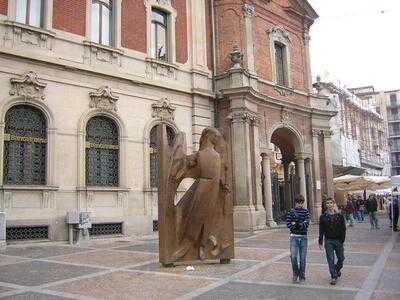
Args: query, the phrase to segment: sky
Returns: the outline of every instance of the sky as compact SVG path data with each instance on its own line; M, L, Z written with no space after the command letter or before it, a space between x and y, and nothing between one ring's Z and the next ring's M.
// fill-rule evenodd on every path
M341 85L349 88L362 86L373 85L377 91L400 89L400 0L308 0L319 16L311 28L310 34L311 36L310 49L313 80L319 75L326 81L331 81L335 83L339 80Z

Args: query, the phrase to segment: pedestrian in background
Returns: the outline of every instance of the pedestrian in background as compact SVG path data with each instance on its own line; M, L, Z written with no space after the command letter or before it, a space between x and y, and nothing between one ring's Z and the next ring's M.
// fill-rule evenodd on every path
M398 227L399 211L399 195L395 194L392 197L390 210L391 216L392 225L393 231L398 231ZM393 191L393 192L397 192L397 186Z
M362 196L359 195L357 199L358 215L358 220L359 222L363 222L364 220L364 215L365 203L362 197Z
M378 208L378 204L376 199L374 195L369 195L369 197L365 205L367 213L368 213L371 227L371 229L379 229L378 222L376 215L377 210Z
M295 207L289 210L286 221L287 221L287 226L290 231L290 245L291 261L293 273L293 283L296 283L298 279L300 283L304 283L305 281L306 260L307 252L308 241L307 236L307 232L310 220L310 215L308 210L304 206L305 201L304 196L300 195L295 198Z
M352 227L353 227L354 223L353 214L355 210L354 209L353 203L351 199L351 197L349 197L346 204L345 211L346 220L349 222L349 226Z
M344 216L336 211L335 210L335 200L332 198L328 198L326 203L327 207L327 211L320 216L319 225L319 246L322 251L324 246L331 279L330 284L335 285L339 277L341 277L341 271L343 266L344 256L344 245L346 234L346 222Z

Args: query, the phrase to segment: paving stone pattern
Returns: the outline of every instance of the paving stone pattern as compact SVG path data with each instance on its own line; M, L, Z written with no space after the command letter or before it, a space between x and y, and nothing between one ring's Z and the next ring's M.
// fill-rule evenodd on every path
M158 262L158 240L156 235L134 239L121 238L105 240L92 240L88 247L80 247L57 243L9 245L6 250L0 252L0 299L24 300L29 299L42 300L83 299L213 299L294 299L298 300L315 299L354 299L361 296L361 291L368 290L370 296L364 299L387 300L400 300L400 235L390 231L386 220L381 218L381 230L370 230L367 221L348 228L345 249L345 260L342 277L335 286L330 286L328 269L324 252L319 249L316 243L318 227L313 225L310 230L308 259L305 284L293 284L288 248L289 236L285 228L250 233L242 232L235 233L235 258L230 264L222 265L218 263L194 264L194 271L186 270L186 266L177 266L173 268L162 268Z

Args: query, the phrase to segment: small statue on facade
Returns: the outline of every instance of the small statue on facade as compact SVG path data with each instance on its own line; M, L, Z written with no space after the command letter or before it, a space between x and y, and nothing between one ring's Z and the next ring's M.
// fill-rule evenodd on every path
M227 263L233 256L233 227L231 198L229 198L227 152L227 146L220 132L214 128L207 128L203 130L200 140L199 151L191 155L186 155L186 144L184 132L177 134L171 147L166 140L166 125L160 125L158 129L159 179L158 199L159 203L159 228L160 262L165 265L170 265L176 262L211 259L218 259L223 263ZM194 182L175 206L174 201L178 187L184 178L194 178Z

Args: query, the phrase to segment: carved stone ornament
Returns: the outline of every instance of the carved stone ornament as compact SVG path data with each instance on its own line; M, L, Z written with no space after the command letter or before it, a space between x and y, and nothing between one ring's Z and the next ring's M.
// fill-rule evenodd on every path
M283 88L279 86L275 86L274 89L277 92L282 96L289 96L293 94L294 93L290 90L285 88Z
M163 98L159 100L158 99L157 103L152 104L152 110L153 108L152 117L155 118L163 120L173 120L174 116L175 106L171 105L168 99L167 98Z
M240 69L241 67L241 62L243 58L243 54L240 51L238 45L234 46L232 51L229 56L232 64L232 69Z
M110 87L106 86L104 86L99 88L96 92L90 92L89 94L91 99L90 104L89 103L90 108L95 108L108 110L117 111L116 103L118 100L118 96L115 96L112 91Z
M255 9L254 6L246 3L246 4L243 5L242 10L243 8L243 12L245 16L245 17L249 18L253 16L254 14Z
M292 122L292 116L290 111L286 109L282 109L281 114L281 122L284 124L291 124Z
M247 110L242 110L244 111L233 111L227 118L231 120L232 123L247 123L255 125L259 125L261 120L259 116L255 113Z
M317 137L319 137L322 133L323 132L319 129L312 129L312 136Z
M19 78L11 78L10 80L12 87L9 93L12 96L22 96L28 99L43 100L45 99L44 90L46 84L39 81L38 76L35 72L29 71L23 75Z
M161 5L171 6L172 4L171 5L171 0L156 0L152 2L155 2Z
M273 26L269 31L269 34L271 38L275 41L278 41L284 44L290 43L290 41L289 34L283 29L277 26Z

